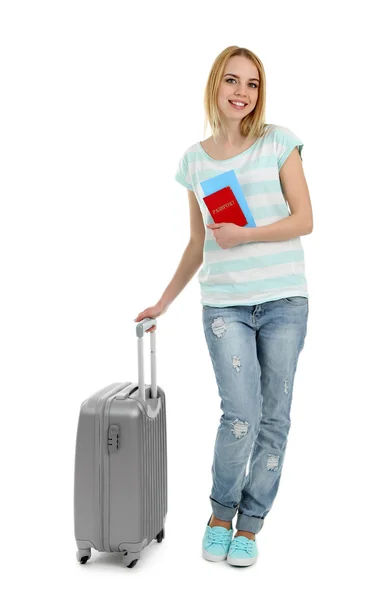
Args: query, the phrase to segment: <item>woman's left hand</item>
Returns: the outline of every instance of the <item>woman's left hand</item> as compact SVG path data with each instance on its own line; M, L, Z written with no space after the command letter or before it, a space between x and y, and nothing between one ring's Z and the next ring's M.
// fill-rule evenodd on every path
M232 223L213 223L205 225L209 228L213 230L213 235L216 241L222 249L230 248L245 242L244 231L244 227L242 227Z

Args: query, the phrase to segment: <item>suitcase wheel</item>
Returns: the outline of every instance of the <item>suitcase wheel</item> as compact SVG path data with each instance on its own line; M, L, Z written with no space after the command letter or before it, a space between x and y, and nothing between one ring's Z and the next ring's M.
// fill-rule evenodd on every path
M164 531L164 529L162 529L158 534L155 539L157 540L157 543L161 543L165 536Z
M123 553L123 561L126 567L127 566L129 568L133 568L136 564L137 563L140 556L140 554L139 553L133 553L136 557L136 554L138 555L138 558L133 559L132 561L128 562L128 552L126 551L124 552Z
M138 561L138 559L133 560L128 566L127 564L128 568L133 568L136 564Z
M89 548L84 550L82 549L78 550L77 553L77 559L80 564L86 564L89 559L90 559L91 555L91 548Z

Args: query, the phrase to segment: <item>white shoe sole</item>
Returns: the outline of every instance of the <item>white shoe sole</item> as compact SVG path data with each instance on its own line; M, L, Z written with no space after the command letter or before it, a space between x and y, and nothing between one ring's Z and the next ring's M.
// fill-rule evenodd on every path
M253 557L252 559L248 558L247 559L241 558L235 558L227 556L227 561L230 565L237 566L249 566L255 563L258 557L258 556Z
M220 556L209 553L202 547L202 555L205 559L213 562L217 562L225 560L227 557L227 553L224 555L220 555Z

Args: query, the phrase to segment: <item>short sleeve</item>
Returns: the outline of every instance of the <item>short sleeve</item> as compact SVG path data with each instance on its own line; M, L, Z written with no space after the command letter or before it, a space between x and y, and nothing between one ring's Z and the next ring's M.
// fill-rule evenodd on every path
M188 189L193 190L193 189L189 172L188 163L187 153L185 152L182 156L178 164L176 173L175 174L175 180Z
M278 126L275 131L276 149L277 156L278 170L280 170L286 160L294 148L297 147L302 161L302 150L304 145L298 136L293 133L289 128L283 127Z

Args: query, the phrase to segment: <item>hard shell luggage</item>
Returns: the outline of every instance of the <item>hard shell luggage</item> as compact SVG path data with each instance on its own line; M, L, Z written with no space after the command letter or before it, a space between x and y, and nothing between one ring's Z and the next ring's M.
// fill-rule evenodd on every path
M132 568L139 558L142 549L155 539L160 543L164 537L164 527L167 511L167 450L165 393L156 383L156 331L150 332L151 363L151 386L144 384L144 364L143 341L145 331L156 324L156 319L145 318L136 325L138 352L138 382L114 383L102 389L83 402L80 410L76 443L74 497L75 536L78 549L77 560L84 565L91 556L91 547L101 552L121 552L124 564Z

